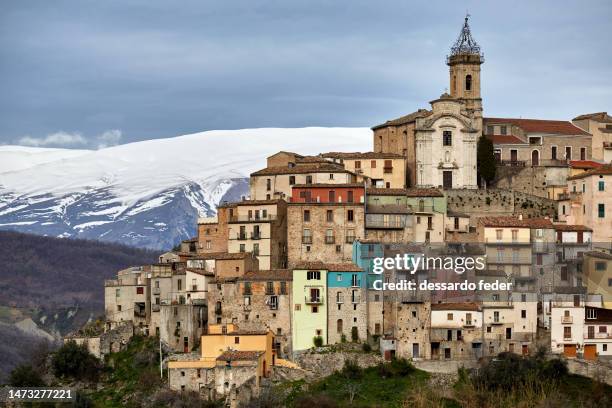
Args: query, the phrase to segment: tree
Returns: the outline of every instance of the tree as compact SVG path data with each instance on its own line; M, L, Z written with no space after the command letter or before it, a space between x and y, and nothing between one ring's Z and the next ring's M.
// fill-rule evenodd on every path
M100 363L97 358L90 353L85 345L78 345L73 341L69 341L53 354L52 363L54 374L59 377L70 377L82 380L96 380L100 370Z
M9 384L14 387L41 387L45 386L45 384L40 375L40 374L29 365L19 365L12 370L10 374L9 380Z
M477 163L479 176L488 183L489 183L495 179L496 171L496 162L494 154L494 149L492 141L484 136L479 139L477 146Z

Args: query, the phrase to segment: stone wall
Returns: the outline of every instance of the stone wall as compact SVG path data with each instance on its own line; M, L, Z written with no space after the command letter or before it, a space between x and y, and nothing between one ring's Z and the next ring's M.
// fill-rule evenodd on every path
M347 351L327 352L323 349L315 349L315 352L295 353L295 362L300 365L303 369L311 372L319 377L328 376L342 369L346 360L354 361L362 368L371 367L383 362L383 357L376 353L365 353L354 351Z
M569 175L569 168L565 166L533 167L529 166L523 167L498 166L497 171L496 178L491 186L500 189L511 189L518 192L537 196L547 198L548 196L549 187L556 186L564 186Z
M545 198L520 192L502 189L454 190L445 190L448 206L448 210L465 213L472 217L471 224L476 225L477 217L488 216L508 216L521 214L525 217L541 217L545 216L554 217L556 214L556 201Z
M605 383L612 386L612 361L604 361L594 362L575 359L568 359L567 361L569 373L576 374L591 378Z
M134 324L130 321L115 324L113 329L108 330L98 336L84 337L79 337L76 336L64 338L64 342L73 341L80 345L85 345L90 353L99 359L103 360L105 356L113 352L118 352L124 349L129 341L134 335Z

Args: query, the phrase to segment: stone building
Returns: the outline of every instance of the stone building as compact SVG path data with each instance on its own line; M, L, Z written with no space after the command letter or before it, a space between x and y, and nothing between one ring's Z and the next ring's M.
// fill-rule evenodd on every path
M445 241L445 221L447 210L447 201L445 196L440 190L433 188L411 188L406 191L407 202L408 206L414 210L413 235L414 242L421 243L441 243Z
M353 267L348 271L328 271L327 276L328 322L328 343L332 344L344 341L364 341L368 339L367 286L367 281L366 274L361 270L356 270L359 268Z
M500 164L514 166L541 166L546 167L567 166L570 160L591 160L591 147L592 135L568 121L513 118L496 118L484 117L484 134L493 141L496 158Z
M361 152L348 153L338 152L322 153L322 157L329 159L336 163L344 165L345 169L354 173L359 176L366 177L371 185L376 188L404 188L406 185L406 158L402 155L395 153L371 152L359 153Z
M275 166L269 166L250 175L250 199L255 200L286 199L291 196L292 186L296 184L319 184L323 183L332 184L341 184L354 183L358 181L363 181L356 174L345 169L343 165L337 164L325 159L319 158L315 158L313 163L310 159L304 163L289 161L285 165ZM286 157L287 153L281 152L280 156L273 159L270 163L274 164L278 164L282 159L289 160L291 156Z
M397 339L396 354L399 358L424 359L429 358L430 349L429 332L431 313L431 302L416 299L412 301L407 299L397 304L397 325L395 338Z
M231 207L222 205L217 208L217 212L216 216L199 218L197 228L197 253L222 253L228 251L228 232L229 210Z
M443 359L474 359L482 356L482 341L483 313L481 305L476 303L464 302L462 303L440 303L431 305L431 321L429 337L430 344L429 357L434 360Z
M226 278L220 278L210 287L209 298L208 320L217 324L234 324L245 330L252 330L256 331L269 330L274 333L276 355L281 356L287 356L291 354L291 312L292 272L288 270L268 270L264 271L250 272L236 279Z
M583 286L583 255L591 250L592 246L592 229L581 225L555 224L554 226L556 234L556 263L559 268L559 273L547 279L547 283L550 283L551 287L546 288L549 293L553 288L562 286L577 287Z
M583 225L593 230L593 242L599 245L609 246L612 241L612 195L610 191L612 184L612 165L608 165L590 170L568 178L568 185L567 192L558 202L559 209L565 206L567 213L565 218L566 224Z
M608 115L607 112L599 112L597 113L586 114L575 117L572 121L574 124L592 135L592 158L601 162L608 163L612 163L612 116Z
M129 321L133 322L135 327L140 328L143 333L146 332L150 319L151 312L149 267L132 267L117 272L117 279L106 280L104 285L105 303L105 316L108 323L113 327L115 323Z
M338 199L346 195L341 191L355 191L354 197L363 196L363 187L357 187L353 183L343 185L328 185L322 188L320 184L311 193L311 197L318 194L320 198L318 202L311 202L315 200L300 199L298 191L302 191L301 187L295 189L294 195L287 207L287 230L288 258L289 266L293 267L296 263L314 261L329 263L349 262L352 258L352 244L354 240L363 238L364 214L364 204L355 200L342 202Z
M373 127L374 151L379 152L400 154L406 158L406 173L409 186L456 188L477 188L476 171L476 144L482 130L482 108L480 66L484 61L480 48L472 37L467 18L448 58L450 94L445 93L438 99L431 102L432 110L419 109L415 112Z
M410 242L414 239L414 229L415 209L408 205L408 189L398 188L369 188L367 191L366 214L365 219L365 239L370 240L389 243Z
M600 294L602 297L603 307L612 309L612 252L601 251L589 251L584 254L583 283L588 293Z
M225 204L228 208L228 252L233 254L238 253L251 252L257 257L259 269L263 270L285 268L287 260L287 206L285 200L245 200L240 202Z

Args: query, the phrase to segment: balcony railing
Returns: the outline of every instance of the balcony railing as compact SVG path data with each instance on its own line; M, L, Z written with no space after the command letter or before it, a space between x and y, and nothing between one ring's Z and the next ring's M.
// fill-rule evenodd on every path
M328 244L334 244L335 242L335 237L333 236L325 236L325 243Z
M235 215L229 218L229 222L231 223L250 222L266 222L273 221L277 219L277 217L278 216L269 214L265 217L261 216L257 216L239 215Z
M402 219L390 221L379 220L381 221L375 220L370 220L366 221L366 228L385 229L401 229L405 228L406 222Z
M305 304L323 304L323 300L324 300L323 296L305 296Z
M520 167L525 167L526 162L525 161L515 160L499 160L498 159L497 164L501 166Z
M302 243L305 244L312 244L312 236L302 236Z
M561 319L561 323L564 324L569 324L573 323L573 317L571 316L562 316Z

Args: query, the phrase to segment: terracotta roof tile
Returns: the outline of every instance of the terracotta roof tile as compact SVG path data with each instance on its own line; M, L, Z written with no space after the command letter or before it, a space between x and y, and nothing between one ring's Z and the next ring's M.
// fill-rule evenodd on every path
M289 281L293 279L292 270L284 269L279 269L275 270L267 270L253 271L245 273L239 280L246 281L264 280L269 281Z
M293 167L285 166L281 166L267 167L251 174L251 176L273 175L290 174L302 174L306 173L329 172L351 173L341 165L329 162L325 163L318 163L298 165Z
M590 135L589 133L576 126L569 121L549 120L510 118L484 118L484 126L492 124L501 124L508 123L519 127L527 133L544 133L551 134L574 135Z
M415 122L417 118L427 117L433 113L425 109L419 109L419 110L404 116L395 119L389 120L382 124L377 125L371 128L373 130L389 126L398 126L410 123Z
M248 360L255 360L259 358L265 352L261 351L240 351L230 350L224 352L219 356L217 357L216 361L227 361Z
M508 227L531 228L540 228L545 229L549 228L552 229L553 225L550 219L544 218L527 218L519 219L518 217L510 216L499 216L495 217L483 217L479 218L478 223L486 227L498 227L503 228Z
M584 172L567 178L567 180L575 180L585 178L590 176L607 175L612 175L612 165L604 165L597 168L592 169Z
M574 118L573 120L575 121L587 119L591 119L598 122L603 123L612 123L612 116L608 115L607 112L599 112L595 113L592 113L580 115Z
M612 260L612 254L606 252L598 251L590 251L588 252L587 252L583 255L588 255L588 256L602 259L611 260Z
M583 169L590 169L597 168L603 166L603 164L601 163L590 160L572 160L574 161L570 161L570 167L574 168Z
M326 270L332 272L361 272L363 269L354 264L350 263L334 263L312 262L303 262L297 264L292 270Z

